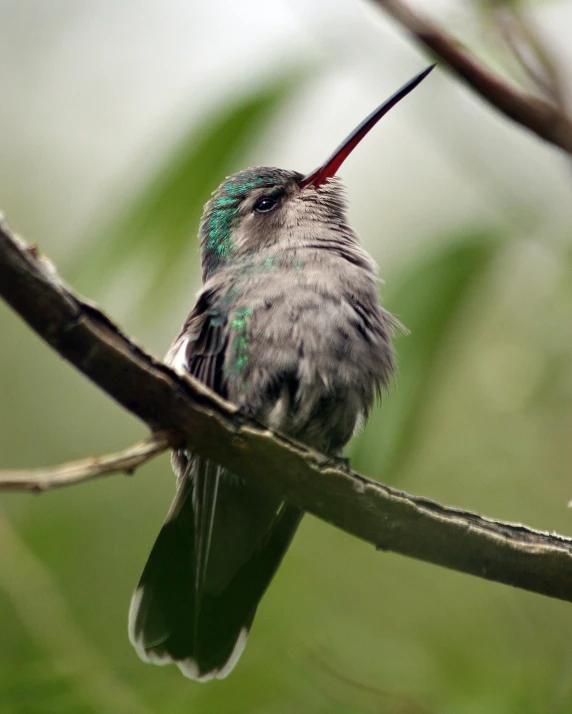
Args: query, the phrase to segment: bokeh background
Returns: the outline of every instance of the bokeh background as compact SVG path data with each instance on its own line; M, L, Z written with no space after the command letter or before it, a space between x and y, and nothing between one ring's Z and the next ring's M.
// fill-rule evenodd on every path
M203 203L225 175L246 165L266 164L307 171L315 167L368 112L430 60L371 4L351 0L199 1L118 0L0 0L0 205L13 228L51 257L72 286L107 309L129 334L158 356L164 354L191 306L199 283L196 231ZM43 713L303 712L345 714L361 712L487 714L572 713L572 606L375 550L308 515L262 604L242 660L227 680L197 686L174 669L141 664L127 640L126 617L131 593L173 495L174 481L166 456L141 469L134 478L115 477L37 497L5 493L0 500L0 712ZM349 449L354 468L406 490L495 517L571 535L572 462L572 174L569 158L504 119L440 68L382 122L343 167L352 221L381 268L383 301L412 331L398 341L400 383ZM71 369L2 304L0 308L0 468L34 467L119 449L144 436L146 429ZM502 36L492 2L428 1L416 3L461 37L497 70L526 87L527 77ZM572 96L571 1L528 2L522 11L559 72L563 96Z

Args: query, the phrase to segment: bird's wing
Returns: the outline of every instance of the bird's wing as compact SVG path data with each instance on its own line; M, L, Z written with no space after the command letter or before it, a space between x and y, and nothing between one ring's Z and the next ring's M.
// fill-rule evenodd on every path
M173 456L173 465L179 477L178 491L166 520L151 552L132 601L129 622L130 639L142 659L160 664L175 662L186 676L203 681L215 677L223 677L232 669L244 647L256 608L293 536L300 519L300 513L291 507L282 505L206 459L179 450ZM174 368L188 372L222 396L228 396L223 366L228 341L225 315L215 310L216 296L204 291L167 356L167 360Z
M167 356L167 362L195 377L208 387L222 396L227 396L223 367L226 342L226 317L215 309L216 293L207 290L202 293ZM179 478L180 499L186 499L186 489L192 488L194 544L194 592L196 605L194 609L196 630L198 626L203 587L205 582L219 483L222 471L221 467L201 457L193 456L184 450L174 453L173 466ZM177 497L173 505L177 505Z
M223 374L224 354L227 343L225 326L227 321L223 312L218 310L214 307L216 300L216 292L207 290L202 292L197 302L167 354L165 361L176 369L190 374L221 396L227 397L226 381Z

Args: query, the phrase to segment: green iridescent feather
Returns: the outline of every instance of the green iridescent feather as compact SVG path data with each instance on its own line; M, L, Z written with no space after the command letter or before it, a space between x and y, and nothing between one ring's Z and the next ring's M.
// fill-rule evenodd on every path
M276 184L276 175L267 170L263 172L256 169L248 169L234 175L221 185L207 208L207 212L201 229L203 248L203 266L205 275L210 275L222 265L232 253L232 229L239 215L239 207L242 200L249 195L252 189L265 185L272 186Z
M248 325L249 319L253 312L252 308L242 308L234 311L234 316L229 325L234 334L231 345L232 355L232 359L230 379L236 379L240 377L244 374L248 360ZM247 387L244 381L241 386L243 388Z

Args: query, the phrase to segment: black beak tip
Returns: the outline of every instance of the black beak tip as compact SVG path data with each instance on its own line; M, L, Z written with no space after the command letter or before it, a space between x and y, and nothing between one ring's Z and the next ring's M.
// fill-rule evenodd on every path
M437 63L434 63L415 76L368 116L342 143L322 165L312 172L303 177L300 183L301 189L310 186L319 187L325 180L334 176L345 159L378 121L383 116L422 82L425 77L436 67Z

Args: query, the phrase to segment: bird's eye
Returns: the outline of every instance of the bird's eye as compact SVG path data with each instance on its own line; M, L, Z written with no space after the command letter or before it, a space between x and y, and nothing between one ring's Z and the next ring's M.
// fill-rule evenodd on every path
M255 204L253 208L254 212L263 214L271 212L278 204L278 199L270 196L262 196Z

